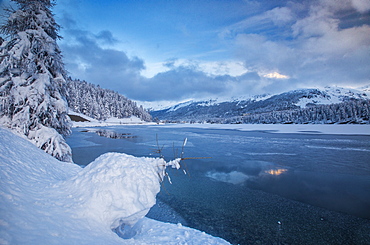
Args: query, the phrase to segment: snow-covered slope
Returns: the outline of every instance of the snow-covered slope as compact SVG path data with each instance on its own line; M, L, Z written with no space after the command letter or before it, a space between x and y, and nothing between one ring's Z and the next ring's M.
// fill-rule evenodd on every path
M299 100L296 104L296 105L302 107L300 108L304 108L309 105L325 104L329 104L340 103L347 100L354 99L370 99L370 92L365 89L356 89L336 87L326 87L320 92L322 93L313 94L309 97L304 97L300 99Z
M205 121L216 118L218 120L251 115L265 113L278 112L305 109L314 106L335 104L353 101L370 99L370 93L366 88L357 90L347 88L331 87L327 87L323 90L315 89L304 89L296 90L274 95L265 95L242 98L231 98L228 100L211 99L200 101L191 101L160 110L151 112L152 116L161 120L186 121Z
M0 128L0 244L229 244L222 239L213 237L199 231L178 225L159 222L144 217L150 208L155 202L155 197L160 189L160 179L164 177L165 167L171 165L179 168L177 160L167 163L163 159L147 158L138 158L124 154L108 153L101 156L86 167L82 168L72 163L60 162L36 147L28 141L17 136L5 129ZM122 238L111 230L118 226L117 231Z

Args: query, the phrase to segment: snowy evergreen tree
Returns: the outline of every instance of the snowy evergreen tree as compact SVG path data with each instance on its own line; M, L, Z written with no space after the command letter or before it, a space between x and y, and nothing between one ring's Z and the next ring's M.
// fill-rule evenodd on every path
M10 128L25 136L40 148L62 161L71 161L71 150L63 137L70 133L71 124L66 112L67 108L65 97L65 72L60 50L56 42L59 37L58 32L59 27L56 23L50 9L54 4L49 0L11 0L19 5L18 10L7 9L6 11L9 15L7 22L0 27L1 33L6 35L6 40L2 43L0 50L0 124Z
M104 120L112 117L121 118L128 118L132 116L135 116L145 121L151 121L152 119L150 115L142 106L138 107L135 102L118 93L108 89L104 89L99 86L94 85L85 81L68 79L66 88L68 105L73 112L77 112L99 120Z

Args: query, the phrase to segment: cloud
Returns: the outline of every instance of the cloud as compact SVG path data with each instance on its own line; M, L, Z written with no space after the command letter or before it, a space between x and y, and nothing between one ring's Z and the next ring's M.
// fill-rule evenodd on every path
M149 101L156 100L180 100L189 98L210 96L216 94L224 93L227 89L228 77L215 77L215 78L208 76L202 71L193 66L180 66L165 72L160 73L153 77L153 78L142 80L132 91L133 96L139 100L145 100Z
M238 76L225 75L215 75L209 74L203 70L202 66L192 62L178 66L173 65L169 70L159 73L151 78L147 78L135 84L135 87L132 87L130 91L131 96L136 99L142 101L168 100L175 101L179 101L193 99L213 98L241 96L260 94L264 92L263 90L267 85L271 85L276 79L268 79L261 77L255 72L246 72Z
M202 62L187 60L182 60L174 58L162 63L160 68L158 64L156 65L160 72L150 77L144 77L145 71L145 61L137 57L130 57L123 51L116 49L114 45L119 42L109 30L105 30L101 31L96 34L78 27L76 22L66 14L61 21L64 27L62 35L65 37L60 43L67 69L73 78L77 78L94 84L98 84L102 87L111 89L119 92L132 99L143 101L168 100L183 100L191 98L196 99L206 97L214 97L230 95L234 95L235 92L241 93L240 86L249 90L260 78L256 73L247 74L247 71L240 62ZM227 75L232 72L234 76Z
M227 28L228 37L222 36L234 46L236 58L244 60L246 68L250 71L255 71L261 75L276 72L292 78L288 80L291 87L321 86L330 85L346 85L361 86L369 83L370 73L370 27L368 23L350 22L343 24L344 18L340 18L347 13L353 13L353 4L359 4L354 8L360 13L368 12L368 6L362 1L350 1L345 0L339 1L323 0L319 1L312 1L306 10L297 4L293 4L283 8L277 8L249 18ZM284 30L284 34L278 37L269 29ZM289 13L285 19L283 12ZM272 85L268 84L266 89ZM267 24L267 20L272 21Z
M240 62L202 62L187 60L171 59L161 65L166 69L150 78L142 76L145 66L144 61L137 57L128 57L125 52L111 48L104 48L100 42L102 38L112 43L118 42L108 30L97 34L76 28L72 28L64 31L66 37L64 41L61 45L67 69L73 77L117 91L132 99L143 101L170 100L185 100L190 98L199 99L206 97L225 97L260 94L265 92L266 88L270 91L276 91L283 83L276 83L279 77L264 77L253 71L251 72L244 68ZM71 26L73 21L68 20Z
M97 39L103 41L103 43L110 44L111 44L111 45L116 43L119 41L115 38L114 38L111 32L106 30L104 30L100 32L96 35L95 36Z
M231 25L225 28L219 33L219 37L226 39L232 39L243 33L262 33L271 34L273 31L277 35L283 35L285 25L291 23L294 19L294 14L289 8L285 7L277 7L270 10L264 12L258 15L252 16Z
M164 63L163 62L163 66L172 69L170 68L175 68L175 64L178 59L173 59L175 58L171 59L170 59Z
M359 12L364 14L365 13L369 11L370 11L370 2L367 0L352 0L351 2L353 7Z
M198 99L205 97L211 97L243 95L247 91L251 93L257 89L262 88L261 84L257 85L261 79L257 73L253 72L249 73L240 62L202 62L187 60L171 59L161 65L165 70L149 78L142 76L145 66L144 61L137 57L128 57L125 52L112 48L105 47L109 44L113 45L119 41L107 30L95 34L88 31L77 28L75 22L67 16L64 21L68 29L65 28L63 33L65 38L60 44L63 54L66 67L69 72L73 77L117 91L132 99L143 101L168 100L183 100L191 98ZM234 76L229 75L232 72Z
M150 78L154 76L159 73L168 71L172 69L176 69L178 67L186 67L196 69L202 71L210 76L218 76L222 75L239 76L247 72L248 72L243 63L239 61L234 60L216 61L203 61L197 60L177 59L173 58L163 62L150 63L146 64L146 69L141 73L146 77Z
M271 72L273 73L269 73L262 76L268 78L284 79L288 79L290 77L285 75L280 74L277 72Z
M199 63L199 65L200 69L206 73L211 76L213 75L218 76L222 75L239 76L247 72L248 72L243 63L244 62L230 60L228 61L213 61L203 62Z
M175 57L162 62L158 61L146 64L142 58L129 56L117 47L122 43L109 29L92 32L79 28L73 18L64 15L60 23L63 27L64 40L60 42L67 68L74 77L115 90L132 99L143 101L200 99L206 97L222 97L268 93L274 93L304 87L335 85L343 85L360 86L369 83L370 71L370 25L358 19L365 18L369 8L366 1L354 0L317 0L312 1L286 2L284 6L273 7L257 14L257 10L262 8L264 4L255 4L253 14L243 20L237 21L219 31L218 40L212 40L217 50L227 50L221 54L234 53L221 61L203 60L199 57L192 56L195 60Z
M64 19L65 27L63 34L64 38L60 44L63 54L66 68L73 78L81 79L94 84L99 84L103 87L109 88L124 93L126 82L129 88L131 84L141 79L140 72L145 68L143 60L137 57L128 57L126 53L122 51L113 48L105 47L105 45L112 45L118 42L109 30L104 30L96 34L78 28L72 19L67 17Z
M264 13L262 16L263 16L263 18L271 20L275 25L283 25L293 20L293 14L291 10L289 8L285 7L278 7Z

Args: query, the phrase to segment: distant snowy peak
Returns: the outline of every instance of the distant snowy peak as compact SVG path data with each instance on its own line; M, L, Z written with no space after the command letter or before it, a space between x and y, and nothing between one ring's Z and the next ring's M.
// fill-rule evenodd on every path
M296 105L302 108L308 107L306 106L323 104L323 105L340 103L344 101L347 101L351 99L370 99L370 90L367 91L363 89L356 89L336 87L325 87L324 90L317 90L319 89L309 90L308 89L305 91L309 91L308 95L301 98Z
M369 97L370 93L370 84L365 86L364 86L358 89L368 94Z
M191 100L186 102L185 102L172 106L167 109L169 112L178 110L179 109L183 107L185 107L195 102Z
M369 99L370 97L370 85L356 89L349 88L333 87L325 87L325 91L329 94L340 98L343 99L341 100L350 98L357 99Z
M191 100L174 105L160 108L159 110L167 110L168 112L175 111L179 109L190 105L195 104L200 107L215 106L220 105L218 104L225 103L234 102L236 103L244 101L257 101L266 99L272 96L273 95L268 94L264 94L262 95L248 96L230 97L210 98L206 98L201 100L195 101L196 100Z
M172 112L191 105L204 106L215 106L224 103L230 103L255 102L264 101L277 98L284 99L287 101L291 101L294 105L304 108L311 105L330 104L339 103L351 99L370 99L370 84L369 86L361 88L357 90L355 89L336 87L326 87L322 90L318 89L300 89L278 94L265 94L250 96L231 97L223 98L209 98L201 100L192 100L169 106L158 107L152 111L166 110L168 112Z
M195 105L198 107L216 106L222 103L236 103L257 102L264 101L276 98L284 99L291 102L294 105L304 108L311 105L316 105L323 104L323 105L339 103L351 99L370 99L370 85L365 87L357 89L334 87L326 87L323 89L300 89L278 94L264 94L251 96L250 95L235 97L210 98L206 98L202 100L191 100L176 104L165 104L154 106L150 106L152 111L166 110L168 112L173 112L191 105Z
M163 109L150 112L152 117L160 120L200 122L208 121L211 119L223 120L228 118L243 117L254 115L264 115L267 117L266 113L283 112L289 113L295 110L303 110L319 106L328 106L334 104L348 103L357 101L370 100L370 93L369 88L357 89L334 87L327 87L323 89L302 89L290 91L279 94L267 94L255 96L248 96L236 98L208 99L197 101L192 100Z
M257 95L253 96L253 100L256 101L260 101L265 100L273 96L272 94L263 94L261 95Z

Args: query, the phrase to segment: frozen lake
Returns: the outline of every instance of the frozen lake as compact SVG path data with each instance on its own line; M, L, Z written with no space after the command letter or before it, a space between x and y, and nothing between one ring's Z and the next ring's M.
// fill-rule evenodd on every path
M166 160L171 160L181 149L184 138L189 139L184 151L184 157L212 157L208 159L183 160L183 168L187 174L182 171L168 170L173 184L165 182L158 197L162 209L156 207L149 216L166 221L181 222L189 226L223 238L234 244L370 244L370 135L348 135L321 134L314 130L297 133L274 133L266 127L258 131L247 131L233 130L232 125L227 129L190 127L176 125L172 126L127 125L106 127L101 128L128 135L126 139L112 139L99 136L85 130L95 130L99 128L75 128L67 141L72 148L74 161L79 164L86 165L104 152L121 152L137 156L159 156L155 153L160 147Z

